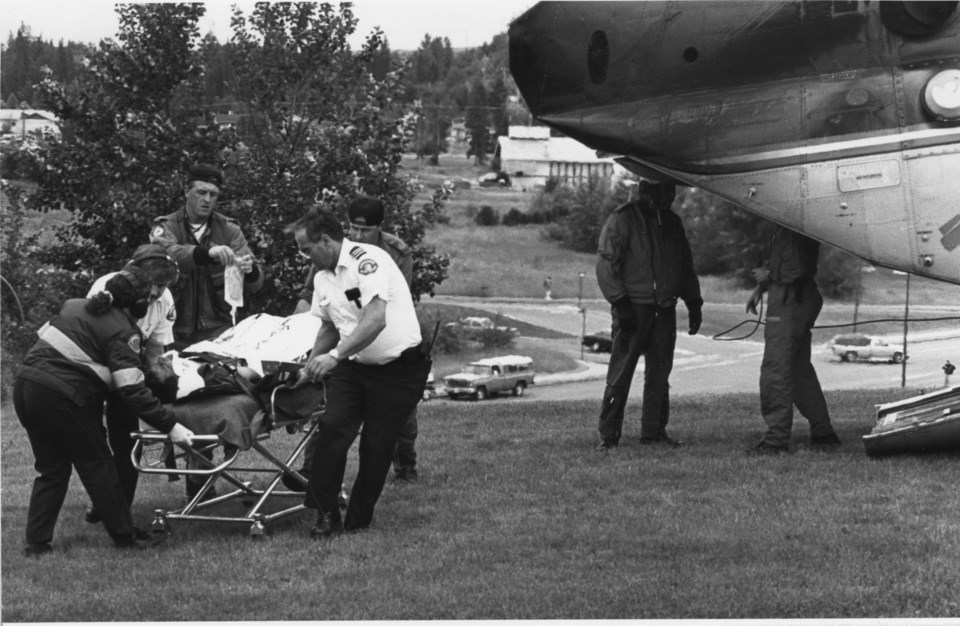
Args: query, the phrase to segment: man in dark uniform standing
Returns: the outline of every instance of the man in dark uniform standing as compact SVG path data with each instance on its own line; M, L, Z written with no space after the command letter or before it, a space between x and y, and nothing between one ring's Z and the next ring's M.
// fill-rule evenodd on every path
M214 209L224 182L222 174L215 166L198 163L189 169L184 209L156 218L149 242L160 245L179 265L179 280L171 287L176 307L176 320L173 327L175 340L172 347L179 350L203 340L213 339L232 326L231 306L226 299L226 274L230 266L238 266L243 274L243 292L250 295L262 289L264 277L238 224ZM204 481L203 477L190 476L185 480L188 499L193 497L199 490ZM211 489L206 497L214 496L215 490Z
M244 293L256 293L263 285L263 275L238 224L214 209L224 180L221 171L210 165L201 164L190 167L184 209L156 218L149 242L162 246L179 265L180 278L172 290L176 304L176 321L174 326L175 348L179 349L200 341L213 338L232 325L231 308L225 298L225 271L229 265L238 265L243 272Z
M326 378L327 409L320 418L319 435L311 469L306 500L307 507L318 508L318 519L310 535L319 538L368 527L392 461L401 424L421 399L431 362L421 349L422 338L410 291L400 270L384 249L345 240L341 224L330 211L315 209L285 229L295 238L301 255L310 259L317 269L311 312L323 320L306 366L301 370L298 385ZM345 470L347 453L361 428L358 469L344 521L339 515L338 498Z
M387 252L399 268L407 283L408 287L412 287L413 267L411 250L401 238L382 230L381 226L384 220L385 210L383 203L379 199L361 196L352 201L348 207L349 230L348 235L351 241L378 246ZM398 441L397 450L394 460L394 476L396 480L414 480L418 479L417 460L415 444L418 433L417 411L416 406L403 423ZM313 294L313 280L317 269L311 266L303 289L299 295L299 301L294 313L301 313L309 310ZM316 437L314 437L305 451L304 460L305 468L310 466ZM302 490L301 484L286 477L285 485L294 490Z
M612 308L612 349L598 428L601 442L596 449L606 452L617 447L622 434L624 411L635 369L641 353L645 360L640 442L646 444L682 445L679 440L669 437L666 432L669 415L669 376L672 369L676 335L676 304L678 299L684 300L689 316L689 335L697 334L702 320L702 299L689 245L680 218L669 209L675 197L675 187L670 184L653 184L642 180L639 198L616 209L607 220L601 232L596 270L599 287Z
M811 362L812 329L824 302L815 281L820 244L804 235L781 227L773 235L767 264L752 271L753 277L758 283L746 306L747 311L756 314L764 292L768 293L768 306L764 331L765 345L760 377L761 412L768 427L763 439L747 452L754 454L776 454L788 451L795 404L810 424L810 444L819 447L840 445L840 441L832 427L827 406L819 380Z

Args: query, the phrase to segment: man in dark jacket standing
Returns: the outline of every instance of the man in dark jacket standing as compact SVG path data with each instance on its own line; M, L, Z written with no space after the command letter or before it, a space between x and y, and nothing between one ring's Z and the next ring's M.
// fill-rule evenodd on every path
M670 208L676 194L673 184L654 184L642 181L639 198L614 210L601 231L596 272L601 291L612 307L612 350L599 422L600 445L596 449L606 451L617 447L621 437L625 405L636 366L642 353L645 360L640 444L682 445L679 440L669 437L666 432L669 415L669 376L672 369L676 335L676 303L679 298L685 302L689 318L689 335L697 334L702 320L702 300L698 279L694 271L691 252L681 220Z
M176 321L174 326L175 348L179 349L200 341L215 337L232 325L231 308L225 298L225 274L228 266L236 265L243 271L243 293L255 293L262 287L264 277L238 224L234 220L214 211L223 179L221 172L211 165L201 164L190 167L184 209L156 218L150 237L151 242L162 246L179 265L180 277L176 285L171 288L176 302Z

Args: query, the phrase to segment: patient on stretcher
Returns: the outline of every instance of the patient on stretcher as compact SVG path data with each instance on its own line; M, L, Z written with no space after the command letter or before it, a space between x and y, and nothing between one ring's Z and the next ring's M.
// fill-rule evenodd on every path
M167 352L147 374L147 384L163 402L170 403L190 397L220 393L241 393L245 391L233 380L234 366L236 374L251 384L257 383L265 373L263 364L300 362L308 355L321 320L308 313L283 318L265 314L256 315L244 320L215 339L194 344L179 352ZM228 369L219 368L218 363L224 363Z
M164 403L170 404L178 416L198 434L218 434L226 443L245 449L249 447L257 433L260 419L264 400L269 400L270 388L280 382L275 377L263 382L265 365L302 361L309 352L320 323L319 319L307 313L285 318L263 314L247 318L215 339L192 345L178 353L168 353L147 373L147 384ZM298 406L297 411L310 410Z

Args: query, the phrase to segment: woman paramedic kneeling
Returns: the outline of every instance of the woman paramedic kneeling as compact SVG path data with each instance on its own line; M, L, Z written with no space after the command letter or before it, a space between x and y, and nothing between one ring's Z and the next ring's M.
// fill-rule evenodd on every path
M27 354L17 374L14 389L14 404L19 420L27 432L39 475L34 481L27 522L25 555L39 555L50 551L54 528L68 489L71 467L75 468L116 547L144 547L151 543L149 534L135 527L116 469L103 425L104 405L109 390L128 412L168 435L175 442L190 443L194 433L176 421L175 415L146 388L141 358L142 338L135 319L145 316L151 284L139 268L127 268L109 280L105 290L87 299L69 299L63 303L60 313L38 331L39 338Z

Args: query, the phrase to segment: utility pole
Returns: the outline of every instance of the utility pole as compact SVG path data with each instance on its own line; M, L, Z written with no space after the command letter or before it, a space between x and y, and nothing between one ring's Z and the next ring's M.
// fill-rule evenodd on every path
M861 286L862 280L863 268L862 261L858 258L857 273L857 281L855 295L855 305L853 323L853 332L857 333L858 312L860 301Z
M583 285L583 281L586 274L582 271L578 273L579 277L578 306L582 316L582 327L580 347L580 359L583 360L584 356L584 342L586 327L586 308L582 305Z
M578 308L582 308L583 283L584 277L585 277L585 273L581 271L579 274L579 283L578 304Z
M904 388L906 380L906 371L908 355L907 343L909 312L910 282L911 273L907 273L906 282L906 294L903 333L903 354L901 378L901 387Z

